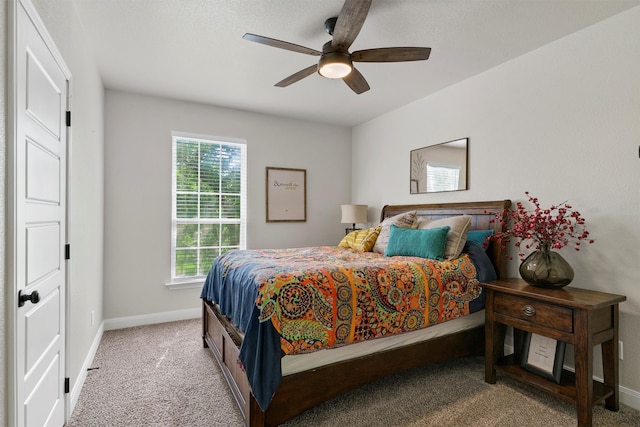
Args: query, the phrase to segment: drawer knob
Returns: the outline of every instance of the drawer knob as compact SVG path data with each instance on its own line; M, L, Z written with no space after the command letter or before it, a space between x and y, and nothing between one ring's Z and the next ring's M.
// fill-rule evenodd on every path
M535 315L536 311L535 308L529 305L525 305L522 309L522 311L525 315L530 317L531 316Z

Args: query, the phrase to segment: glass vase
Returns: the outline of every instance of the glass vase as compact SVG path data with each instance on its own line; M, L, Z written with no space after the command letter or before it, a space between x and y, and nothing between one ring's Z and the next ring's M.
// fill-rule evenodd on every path
M521 277L528 283L533 286L548 288L560 288L569 284L574 279L574 272L572 268L560 254L551 250L549 244L543 244L541 249L533 252L521 263L519 270Z

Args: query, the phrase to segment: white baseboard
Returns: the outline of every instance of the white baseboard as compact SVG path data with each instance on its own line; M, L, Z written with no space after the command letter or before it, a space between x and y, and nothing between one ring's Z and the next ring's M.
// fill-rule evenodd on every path
M77 380L74 382L73 387L70 392L70 395L68 403L67 420L71 417L79 398L81 391L86 379L89 368L90 369L96 354L104 332L104 322L102 322L98 330L86 357Z
M104 331L154 324L198 318L202 316L202 308L195 308L193 309L188 309L175 311L150 314L110 319L105 319L104 324Z
M618 387L619 393L619 402L625 405L640 411L640 393L634 390L621 386ZM570 371L575 373L575 368L571 366L564 365L563 368ZM600 377L594 375L593 379L599 382L603 383L604 379Z
M628 406L637 410L640 410L640 393L637 391L625 387L619 386L620 398L620 402Z

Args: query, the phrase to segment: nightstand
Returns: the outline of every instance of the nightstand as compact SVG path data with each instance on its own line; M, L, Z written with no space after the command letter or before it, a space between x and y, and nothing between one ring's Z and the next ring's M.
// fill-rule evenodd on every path
M618 326L618 304L626 300L624 296L582 289L570 286L559 289L536 288L519 279L505 279L481 284L486 292L485 329L486 336L485 349L485 381L492 384L496 383L496 369L515 379L531 385L562 399L576 404L578 426L592 426L592 405L604 398L606 408L615 412L619 409ZM575 374L563 369L559 384L522 368L520 364L523 332L529 332L574 345ZM603 364L604 382L593 380L593 347L601 343ZM504 357L504 340L507 325L514 328L514 354Z

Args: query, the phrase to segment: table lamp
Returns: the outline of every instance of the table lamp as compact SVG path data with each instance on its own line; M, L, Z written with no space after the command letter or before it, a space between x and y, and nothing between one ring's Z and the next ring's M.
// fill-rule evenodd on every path
M345 231L346 234L359 229L356 228L356 224L363 224L367 223L367 216L368 206L366 205L346 204L341 206L342 215L341 222L344 223L348 223L352 224L352 228L346 228Z

